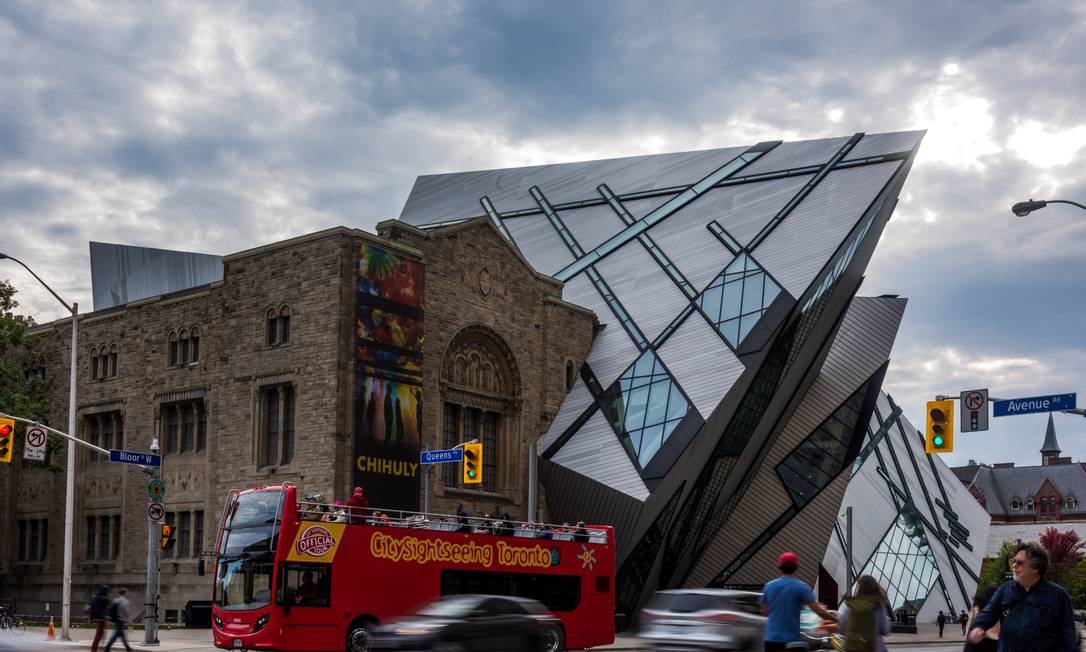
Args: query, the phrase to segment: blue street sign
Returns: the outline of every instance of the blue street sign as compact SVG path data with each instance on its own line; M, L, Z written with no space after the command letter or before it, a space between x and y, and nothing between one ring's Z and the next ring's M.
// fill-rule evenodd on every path
M444 450L422 451L420 454L420 464L433 464L453 462L460 462L463 458L463 449L456 449Z
M993 401L993 417L1013 416L1036 413L1061 411L1076 408L1076 393Z
M160 456L149 453L110 449L110 462L122 463L156 467L161 466L161 460Z

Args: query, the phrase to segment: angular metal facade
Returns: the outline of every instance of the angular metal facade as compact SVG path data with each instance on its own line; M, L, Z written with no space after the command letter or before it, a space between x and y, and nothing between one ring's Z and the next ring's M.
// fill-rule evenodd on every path
M773 561L782 549L798 550L808 560L800 574L812 584L831 537L853 463L864 444L905 302L894 298L855 298L863 273L892 211L924 133L900 132L642 157L419 177L399 219L422 228L487 215L538 269L565 282L564 299L595 311L603 326L577 382L539 443L541 475L552 519L605 519L615 525L619 543L618 610L632 615L654 589L678 586L760 584L776 575Z
M113 244L90 242L90 255L94 311L99 311L147 298L206 285L223 280L223 257L213 255Z

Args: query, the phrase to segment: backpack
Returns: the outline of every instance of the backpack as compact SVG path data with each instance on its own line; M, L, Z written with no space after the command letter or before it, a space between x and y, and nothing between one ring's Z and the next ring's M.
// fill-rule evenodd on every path
M119 609L120 605L119 601L115 599L111 603L109 607L109 618L111 622L116 623L120 622L120 616Z
M877 611L882 608L876 601L869 598L850 598L845 601L848 609L847 614L847 626L844 632L844 652L872 652L876 651L877 627Z

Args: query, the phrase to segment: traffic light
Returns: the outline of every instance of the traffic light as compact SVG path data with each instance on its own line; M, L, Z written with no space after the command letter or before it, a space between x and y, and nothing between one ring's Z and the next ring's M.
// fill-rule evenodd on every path
M15 421L9 418L0 418L0 462L10 463L13 454Z
M954 423L954 402L951 400L927 401L927 410L925 448L926 453L948 453L953 451Z
M463 446L463 484L477 484L482 483L482 467L483 445L480 443L470 443Z
M160 537L159 541L161 549L166 550L172 548L176 542L176 531L174 526L169 524L160 524Z

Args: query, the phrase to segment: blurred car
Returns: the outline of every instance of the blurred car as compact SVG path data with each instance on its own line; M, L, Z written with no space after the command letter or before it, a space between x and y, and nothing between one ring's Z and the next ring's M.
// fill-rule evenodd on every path
M722 589L684 589L657 592L641 613L639 637L657 650L686 650L697 649L726 650L761 650L766 618L761 615L761 593ZM824 620L811 609L804 607L800 615L800 628L802 640L812 649L831 649L837 628L835 623Z
M530 652L559 652L564 649L564 634L560 620L534 600L505 596L479 595L456 595L437 598L416 609L414 613L374 629L371 645L371 650L433 650L443 652L505 652L511 650L524 650Z
M658 591L640 613L639 638L656 650L748 650L761 649L766 618L761 615L760 594L735 590L706 588Z

